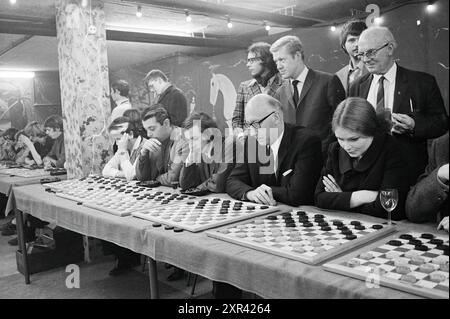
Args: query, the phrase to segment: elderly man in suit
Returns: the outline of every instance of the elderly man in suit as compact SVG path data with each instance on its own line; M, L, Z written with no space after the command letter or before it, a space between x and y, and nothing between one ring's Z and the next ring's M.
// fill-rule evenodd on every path
M226 188L229 195L240 200L246 200L268 205L274 205L278 202L293 206L313 204L314 198L314 189L319 177L322 165L321 140L307 128L285 124L281 105L279 101L266 94L259 94L249 100L245 115L246 123L250 129L249 135L244 144L244 163L237 163L227 180Z
M340 102L345 99L345 91L339 79L336 75L318 71L309 68L305 65L304 58L303 46L299 38L295 36L284 36L272 44L271 50L278 69L284 80L282 85L278 90L274 97L280 101L283 108L284 118L287 123L299 125L309 128L319 136L322 142L322 152L326 156L328 144L334 139L331 129L331 119L335 109Z
M443 100L435 79L431 74L410 70L402 67L395 62L394 54L397 44L392 33L385 27L372 27L362 31L358 44L358 51L369 73L356 81L350 88L349 95L367 99L378 112L383 112L390 117L393 123L392 133L399 141L408 159L409 181L411 185L415 183L418 177L423 171L427 163L427 140L441 136L448 130L448 117L445 110Z
M430 151L429 157L429 161L424 173L419 178L417 184L410 189L406 203L406 212L407 218L413 222L441 221L440 226L448 231L449 227L448 215L449 205L448 195L449 189L449 132L433 141Z

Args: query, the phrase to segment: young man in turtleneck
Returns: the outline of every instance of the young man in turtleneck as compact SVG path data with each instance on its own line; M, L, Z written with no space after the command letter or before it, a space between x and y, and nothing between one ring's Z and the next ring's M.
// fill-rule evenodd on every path
M242 136L245 128L245 108L249 99L258 94L264 93L273 96L282 83L282 78L278 71L271 52L270 51L270 44L263 42L258 42L253 44L248 48L247 65L253 79L241 83L239 87L236 99L236 106L233 114L232 123L234 134L237 136Z

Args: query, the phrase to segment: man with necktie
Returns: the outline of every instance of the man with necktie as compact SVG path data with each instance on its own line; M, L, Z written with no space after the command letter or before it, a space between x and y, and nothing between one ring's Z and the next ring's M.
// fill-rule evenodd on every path
M428 160L427 147L427 139L437 138L445 133L448 129L448 119L441 94L434 77L427 73L410 70L402 67L395 62L394 54L397 44L392 33L385 27L372 27L361 32L358 44L359 54L369 73L357 80L351 87L348 95L365 98L373 105L377 112L383 112L391 118L393 127L391 132L400 142L408 159L410 184L414 184L418 176L423 172Z
M341 101L345 99L345 91L339 78L335 75L311 69L306 66L304 62L304 57L303 46L299 38L295 36L285 36L272 43L271 50L275 62L280 73L284 80L274 97L280 101L283 108L284 118L287 123L304 126L310 129L319 136L322 142L322 152L326 156L328 144L334 140L334 136L331 132L331 119L336 107Z
M258 94L250 99L247 105L245 116L246 123L249 128L249 133L244 145L244 163L237 163L227 180L226 188L229 195L240 200L246 200L268 205L275 205L279 202L294 206L312 204L315 184L318 180L322 166L321 139L308 129L300 126L295 126L285 123L282 107L279 101L266 94Z
M347 94L348 94L349 88L354 81L367 73L367 69L365 68L364 64L358 55L358 42L360 34L367 28L365 22L356 20L351 20L344 24L342 28L340 37L341 47L345 53L349 56L349 63L337 72L335 73L340 79Z

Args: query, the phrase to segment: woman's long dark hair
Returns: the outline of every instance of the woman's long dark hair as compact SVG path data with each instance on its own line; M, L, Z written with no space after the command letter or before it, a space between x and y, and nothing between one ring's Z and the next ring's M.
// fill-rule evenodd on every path
M377 113L372 105L365 99L357 97L350 97L341 102L337 107L334 113L332 121L332 125L333 133L338 126L361 134L365 136L371 137L381 133L388 133L392 126L391 120L387 118L390 113L388 111L381 113Z

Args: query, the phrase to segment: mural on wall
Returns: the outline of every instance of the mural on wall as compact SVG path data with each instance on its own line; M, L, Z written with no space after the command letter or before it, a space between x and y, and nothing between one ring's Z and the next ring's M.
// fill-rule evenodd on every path
M8 79L0 79L0 130L4 130L10 127L14 127L18 129L21 129L25 127L30 117L31 117L33 101L33 79Z
M210 102L213 107L213 111L212 112L217 121L221 123L221 124L225 123L227 127L232 128L232 117L235 106L237 93L235 88L232 82L226 75L218 73L212 73L210 83ZM220 92L223 97L223 104L221 108L216 108L217 99Z

